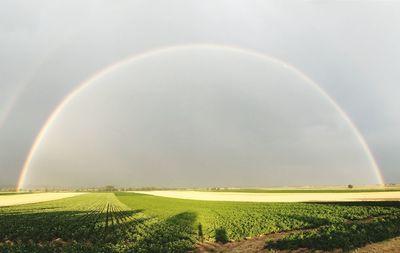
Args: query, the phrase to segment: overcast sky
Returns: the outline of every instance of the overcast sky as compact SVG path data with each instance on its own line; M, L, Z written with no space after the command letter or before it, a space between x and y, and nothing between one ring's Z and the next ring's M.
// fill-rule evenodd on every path
M399 80L400 48L400 3L385 1L324 2L320 1L155 1L6 1L0 1L0 185L14 185L34 139L51 113L64 98L82 82L105 67L136 54L162 47L199 43L234 46L272 56L290 64L314 80L350 117L365 138L382 170L386 182L399 182L400 120ZM59 117L35 156L31 172L32 184L82 185L111 183L129 185L128 177L113 178L107 169L113 164L112 172L130 176L132 171L139 172L143 178L132 180L132 185L164 184L160 177L153 181L146 181L152 174L150 167L158 171L163 167L176 176L176 181L164 185L203 185L196 180L190 181L190 174L181 170L193 163L193 171L204 169L208 173L219 167L221 175L209 184L234 185L270 185L355 183L371 183L370 168L361 169L366 160L348 127L341 127L342 120L325 120L330 117L337 118L337 112L313 92L306 92L309 87L303 80L273 64L228 52L206 52L201 53L208 64L199 65L193 52L173 53L126 66L123 70L108 75L70 104L69 109ZM273 145L260 137L267 133L273 134L281 144L287 142L287 137L320 124L325 128L333 129L330 136L314 131L312 137L320 142L299 142L282 145ZM133 87L160 90L160 98L176 98L174 103L158 99L156 105L158 109L149 114L145 109L136 111L131 108L142 108L152 98L144 95L134 102L127 96ZM138 128L143 130L139 144L148 143L150 136L158 135L158 145L139 149L134 133L122 138L110 133L104 122L114 122L120 132ZM193 126L179 135L177 129L183 124L171 123L162 117L166 110L174 108L179 122L192 122ZM286 174L277 172L274 179L256 180L258 172L265 172L265 167L274 167L268 174L287 168L297 163L301 168L288 170ZM289 92L297 84L299 96L289 95L272 103L261 102L254 106L247 106L252 101L274 101L271 94ZM218 116L196 111L194 98L199 96ZM90 133L83 130L99 124L104 127L94 127L92 134L113 145L101 150L101 143L89 142ZM95 174L94 167L101 164L88 158L104 156L108 151L109 159L99 167L98 176L90 179L88 173ZM177 106L184 101L181 91L189 88L190 105L187 110L177 110ZM143 122L165 124L165 129L149 129L133 124L139 119ZM237 90L246 85L249 72L257 76L247 90L248 97L233 96L246 92ZM87 121L86 128L76 123L81 121L82 113L93 108L97 111ZM270 123L274 119L290 118L290 130ZM238 67L232 59L237 57L250 65L253 72ZM220 136L218 145L211 145L206 139L196 140L202 136ZM134 157L141 152L154 156L155 151L163 154L153 159L139 159ZM327 141L332 149L323 154L318 153L316 147ZM252 161L249 168L254 177L243 178L242 169ZM193 122L198 114L205 115L200 121L210 125L203 128ZM203 87L216 87L214 94L197 92ZM79 182L74 182L74 176L89 166ZM76 147L93 151L85 159ZM266 115L262 121L251 121L250 115ZM296 156L290 154L290 147L305 151ZM193 80L187 75L179 75L179 69L184 69L197 79ZM107 107L101 102L104 97L116 102ZM166 82L149 82L148 76L161 78ZM334 169L329 161L335 157L341 161ZM307 114L304 109L319 107L319 112ZM149 165L150 161L164 161L179 161L174 165L170 162ZM250 139L258 140L248 147L255 153L244 150ZM216 68L226 69L216 74L204 74ZM230 143L241 148L233 151L223 144ZM332 174L331 180L323 181L326 170ZM231 160L241 153L243 164ZM265 76L259 68L269 70L272 76ZM264 93L258 94L261 83L266 84ZM149 65L154 66L150 72L141 71ZM218 103L211 103L212 96L218 96ZM54 150L59 150L63 159L54 154ZM205 182L205 177L196 174L196 178ZM178 116L187 114L194 116L189 119ZM57 179L57 175L64 175L65 180ZM304 122L296 120L300 113ZM234 118L236 123L233 131L231 126ZM131 152L121 156L123 149ZM99 106L90 108L91 101ZM172 88L163 90L164 84ZM77 147L76 140L83 140ZM344 153L343 145L349 147ZM272 88L279 83L279 89Z

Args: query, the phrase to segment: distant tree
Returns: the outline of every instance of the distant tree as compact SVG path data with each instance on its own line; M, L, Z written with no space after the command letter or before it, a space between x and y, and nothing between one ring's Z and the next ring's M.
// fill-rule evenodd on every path
M353 189L355 187L351 184L349 184L348 187L349 189Z
M114 186L110 185L106 185L104 188L104 192L105 191L109 192L116 191L116 188Z

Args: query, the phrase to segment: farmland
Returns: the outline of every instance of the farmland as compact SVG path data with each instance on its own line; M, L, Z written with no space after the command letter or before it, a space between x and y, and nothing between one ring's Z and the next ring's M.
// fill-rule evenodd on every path
M208 201L177 199L133 193L119 192L115 193L91 193L53 201L0 208L0 252L185 252L194 248L198 242L213 241L226 242L266 234L287 231L287 236L274 241L265 241L265 250L288 250L300 248L331 250L336 249L351 250L368 244L400 236L400 202L351 202L329 203L267 203Z
M197 200L222 201L260 202L323 202L366 201L375 201L400 200L400 191L394 191L376 192L372 191L368 192L348 192L344 191L340 192L335 191L331 192L325 190L321 191L306 192L302 191L296 192L294 191L290 193L288 192L230 192L222 191L218 192L208 191L194 191L186 190L184 191L168 190L162 191L134 191L137 193L148 194L157 196Z
M32 192L0 192L0 196L9 195L16 195L19 194L17 195L22 194L29 194Z
M0 195L0 207L2 206L6 206L17 205L35 203L54 200L61 199L69 197L71 197L83 194L84 193L68 192L64 192L60 193L34 193L30 194L26 193L11 193Z

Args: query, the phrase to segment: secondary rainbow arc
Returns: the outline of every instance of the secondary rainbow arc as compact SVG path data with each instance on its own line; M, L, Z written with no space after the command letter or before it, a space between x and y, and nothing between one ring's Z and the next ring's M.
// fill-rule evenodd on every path
M26 180L26 176L28 172L36 151L39 146L46 135L47 131L51 128L52 124L65 107L73 98L87 87L91 85L94 81L99 79L121 66L140 59L156 55L160 53L172 50L187 49L206 48L231 50L238 53L242 53L269 60L293 71L296 73L312 86L336 109L351 128L353 132L366 154L374 170L375 175L379 184L383 186L384 180L381 171L365 139L350 118L334 100L314 81L300 70L289 64L272 56L250 50L228 45L200 44L184 44L186 45L181 45L159 48L138 54L132 56L112 64L100 70L77 86L74 90L64 97L60 104L55 109L46 120L35 139L30 149L23 165L21 171L16 187L17 192L18 191L23 188Z

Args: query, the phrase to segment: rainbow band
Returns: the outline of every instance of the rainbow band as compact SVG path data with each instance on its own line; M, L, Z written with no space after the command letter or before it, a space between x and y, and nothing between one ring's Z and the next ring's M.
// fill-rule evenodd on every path
M25 179L36 150L41 143L52 124L65 107L73 98L87 87L91 85L94 81L99 79L121 66L137 60L153 56L165 52L174 50L185 49L207 48L214 49L227 49L237 53L241 53L269 60L283 67L295 72L311 85L339 112L343 118L349 125L363 148L374 170L375 175L380 185L384 185L384 180L378 165L372 153L363 136L348 116L332 98L315 82L309 77L293 66L287 63L277 59L271 56L253 51L232 46L207 44L187 44L185 45L180 45L160 48L135 55L117 62L106 67L97 72L92 76L81 83L72 92L67 95L50 115L44 124L36 137L24 163L17 183L16 190L18 191L24 187Z

